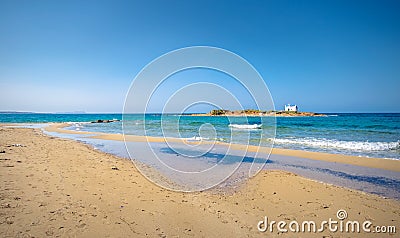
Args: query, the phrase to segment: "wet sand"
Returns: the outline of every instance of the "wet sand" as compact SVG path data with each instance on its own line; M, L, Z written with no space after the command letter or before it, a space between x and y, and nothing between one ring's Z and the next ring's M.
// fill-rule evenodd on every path
M400 205L399 201L306 179L289 172L279 171L263 171L240 187L237 191L224 193L212 191L192 193L172 192L157 186L145 179L137 170L131 161L94 150L89 146L71 140L52 137L43 134L40 129L8 128L2 127L0 132L0 154L0 215L0 234L4 237L49 237L53 236L72 237L217 237L253 237L278 236L297 237L301 235L308 237L320 237L324 236L341 237L345 236L378 237L372 233L331 233L327 230L321 233L287 234L278 233L276 226L273 232L260 233L257 229L257 223L266 216L271 220L298 221L313 220L317 223L330 218L336 219L336 213L340 208L347 211L349 219L362 221L369 220L373 222L372 228L378 225L400 225Z
M249 152L268 153L279 155L290 156L330 162L347 164L366 167L386 170L400 172L400 161L391 159L370 158L337 154L332 154L317 152L272 148L274 149L249 145L229 144L221 142L216 142L217 144L229 146L233 149L240 150L248 150ZM124 136L120 134L92 133L91 132L67 130L63 128L70 125L68 124L53 124L45 128L46 131L52 132L72 134L82 134L86 135L97 134L90 138L122 141L124 140ZM164 142L166 138L157 137L143 136L127 135L125 138L126 141L137 142ZM184 142L184 139L172 138L168 138L168 141L173 142ZM210 143L212 142L203 141L200 143Z

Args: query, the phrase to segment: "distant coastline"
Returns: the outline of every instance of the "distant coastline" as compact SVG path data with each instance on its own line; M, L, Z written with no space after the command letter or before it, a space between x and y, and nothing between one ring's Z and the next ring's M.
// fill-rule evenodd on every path
M305 112L283 111L264 111L253 109L239 110L233 111L221 109L219 110L213 110L207 113L198 113L190 114L190 116L270 116L291 117L302 117L309 116L313 117L328 116L325 114L318 113L312 112Z
M0 114L33 114L36 112L31 112L17 111L0 111Z

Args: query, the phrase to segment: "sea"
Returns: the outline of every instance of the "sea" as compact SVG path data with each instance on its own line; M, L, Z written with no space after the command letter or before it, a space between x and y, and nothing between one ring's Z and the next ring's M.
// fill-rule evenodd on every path
M119 134L143 135L161 137L174 137L198 140L215 140L240 144L263 145L272 145L276 148L332 153L368 157L395 159L400 159L400 113L326 113L327 116L315 117L226 117L181 115L171 114L88 114L26 113L0 113L0 123L39 123L66 122L70 123L69 129L78 131L99 132ZM116 119L121 121L109 123L90 123L99 120L111 120Z

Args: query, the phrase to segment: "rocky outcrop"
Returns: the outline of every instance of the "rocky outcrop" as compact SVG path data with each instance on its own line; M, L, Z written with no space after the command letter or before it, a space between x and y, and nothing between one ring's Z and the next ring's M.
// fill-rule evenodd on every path
M192 116L276 116L287 117L308 116L327 116L324 114L317 113L311 112L303 112L281 111L262 111L254 109L250 109L234 111L219 109L221 110L213 110L208 113L204 114L192 114Z
M100 120L93 121L90 123L104 123L117 122L121 120L116 119L108 120L104 120L98 119Z

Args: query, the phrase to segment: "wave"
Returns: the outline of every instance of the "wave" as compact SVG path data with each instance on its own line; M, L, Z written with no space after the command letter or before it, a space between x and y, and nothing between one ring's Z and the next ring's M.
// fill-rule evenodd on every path
M64 122L67 124L72 125L76 125L74 124L79 125L86 124L90 124L91 122L84 121L80 122L75 122L71 121L69 122Z
M66 124L68 124L70 128L71 129L77 131L81 131L79 130L83 129L85 124L89 124L92 122L66 122Z
M187 141L217 141L226 142L227 140L223 138L210 138L198 136L192 136L194 137L186 138L181 138Z
M209 140L209 138L202 137L198 136L194 136L189 138L184 138L188 141L198 141Z
M262 124L255 124L251 125L247 124L230 124L229 127L239 129L260 129L262 128Z
M400 150L400 141L392 142L380 142L358 141L344 141L320 138L319 139L315 138L301 138L291 139L279 138L275 138L275 143L282 144L295 144L313 147L326 148L332 148L349 150L358 151L383 151L396 150Z

